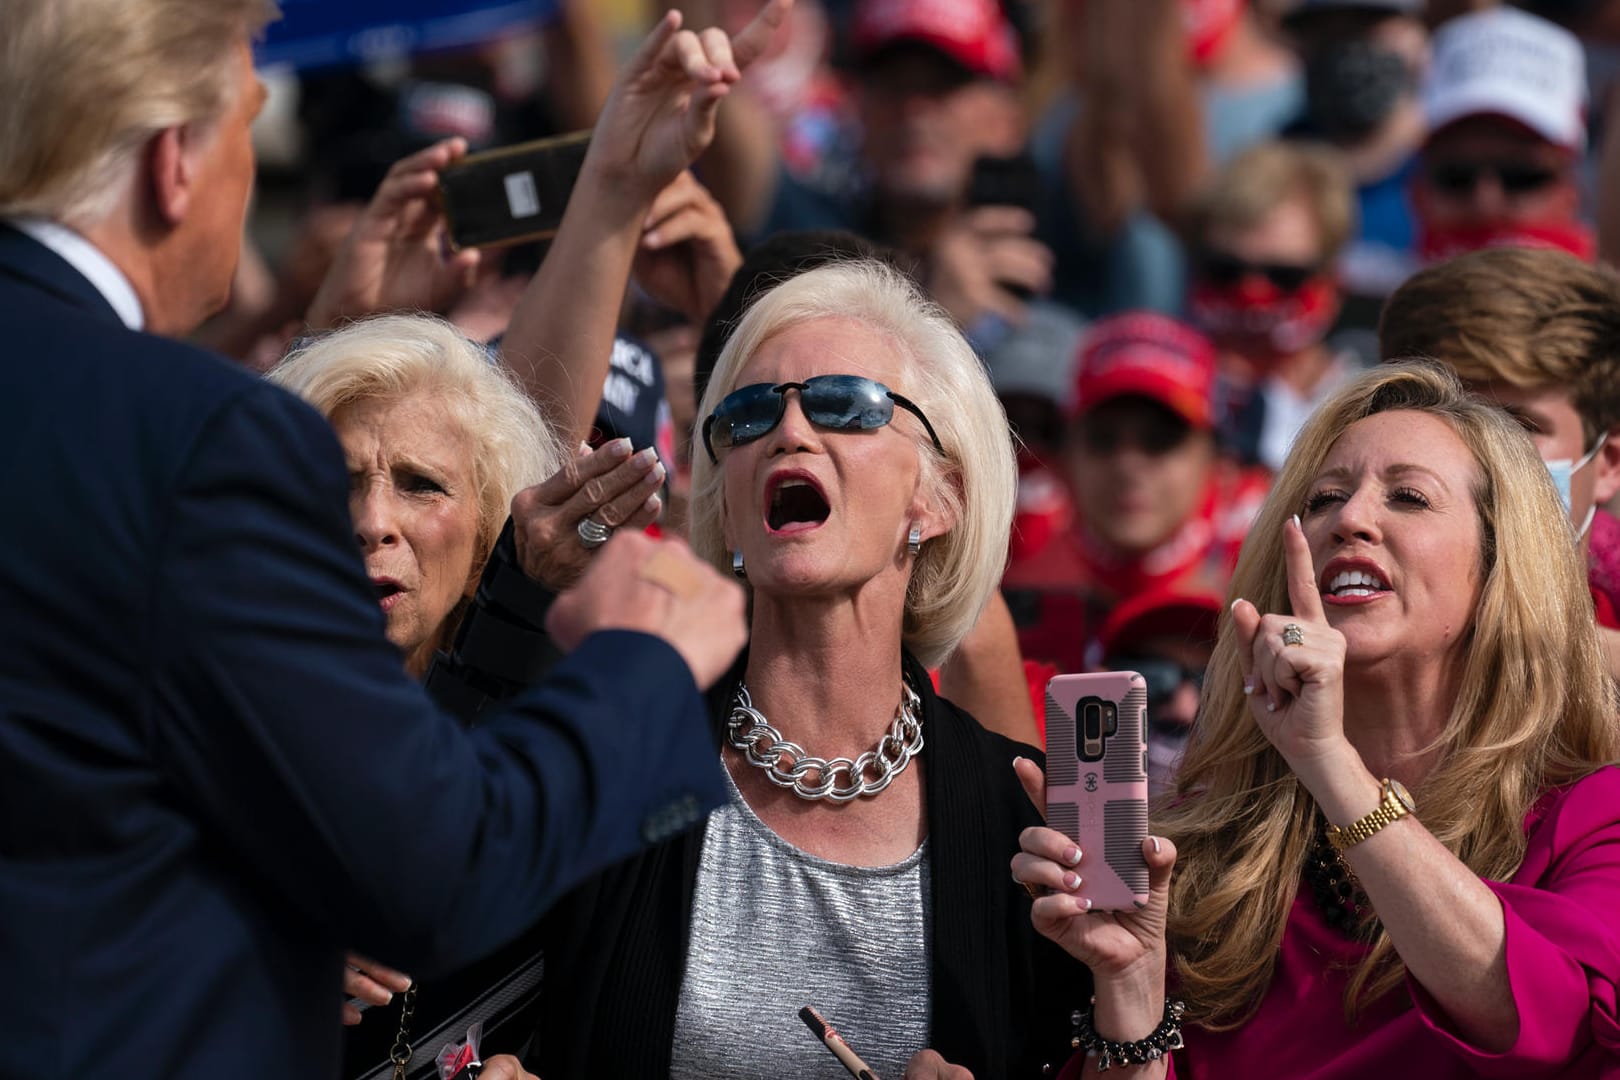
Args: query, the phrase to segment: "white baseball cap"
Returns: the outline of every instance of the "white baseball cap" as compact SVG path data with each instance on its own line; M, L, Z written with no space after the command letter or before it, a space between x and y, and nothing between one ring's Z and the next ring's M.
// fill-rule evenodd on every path
M1424 114L1431 134L1452 122L1476 115L1500 115L1521 124L1553 144L1578 152L1586 146L1587 87L1582 46L1574 35L1551 22L1515 8L1502 7L1455 17L1440 26L1433 39L1433 57L1424 88Z

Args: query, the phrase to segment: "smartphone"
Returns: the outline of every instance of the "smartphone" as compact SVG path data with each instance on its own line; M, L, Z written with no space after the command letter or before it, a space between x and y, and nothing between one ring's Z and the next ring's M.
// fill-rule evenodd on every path
M439 190L452 247L458 250L470 247L494 247L550 238L557 230L587 151L591 132L584 131L468 155L441 172Z
M1144 677L1132 670L1056 676L1048 682L1046 700L1047 773L1046 778L1047 824L1075 840L1083 855L1076 871L1083 880L1078 894L1091 900L1095 910L1128 910L1147 906L1149 872L1141 850L1148 831L1148 785L1145 737L1147 693Z
M1007 157L981 156L974 160L971 170L966 201L969 206L1013 206L1037 215L1041 204L1042 180L1036 164L1030 154L1023 153Z

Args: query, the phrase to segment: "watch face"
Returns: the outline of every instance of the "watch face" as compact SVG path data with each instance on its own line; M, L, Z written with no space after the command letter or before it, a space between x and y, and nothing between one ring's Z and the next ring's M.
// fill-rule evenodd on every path
M1399 802L1410 812L1415 813L1415 803L1407 788L1401 782L1392 779L1387 782L1391 791Z

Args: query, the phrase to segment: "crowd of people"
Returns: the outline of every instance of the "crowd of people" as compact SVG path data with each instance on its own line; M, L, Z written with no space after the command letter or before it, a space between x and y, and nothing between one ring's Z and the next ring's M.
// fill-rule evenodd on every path
M1615 5L1599 0L707 0L647 17L636 48L619 58L591 0L563 0L529 33L367 70L256 71L253 45L283 12L273 0L6 0L0 11L0 432L14 503L0 532L0 1075L547 1079L844 1075L797 1014L814 1004L879 1076L929 1080L1029 1076L1620 1077L1620 297L1620 130ZM1047 681L1060 672L1140 673L1149 831L1139 850L1092 852L1045 822ZM476 152L589 126L591 136L554 234L512 245L456 246L441 179ZM1146 904L1096 910L1084 877L1103 860L1142 867Z

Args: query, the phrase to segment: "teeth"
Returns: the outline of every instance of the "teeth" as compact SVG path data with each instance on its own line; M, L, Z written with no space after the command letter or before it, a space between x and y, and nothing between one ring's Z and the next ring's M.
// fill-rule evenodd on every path
M1372 574L1358 570L1342 571L1333 577L1328 583L1326 591L1332 594L1350 596L1371 596L1374 592L1388 590L1387 584Z

